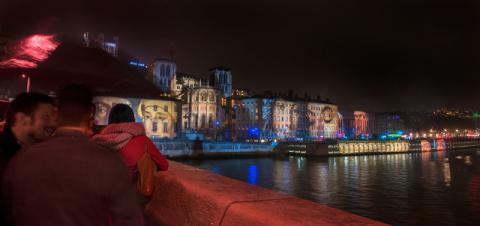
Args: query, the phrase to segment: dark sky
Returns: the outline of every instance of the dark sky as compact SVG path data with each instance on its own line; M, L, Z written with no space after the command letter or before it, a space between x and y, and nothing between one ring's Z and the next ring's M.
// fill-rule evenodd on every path
M93 33L101 32L108 36L119 35L123 51L146 62L158 57L168 57L172 48L179 72L206 73L209 68L218 65L223 65L231 68L234 76L234 85L259 92L264 90L285 91L292 88L301 94L308 92L313 96L320 95L324 98L328 97L344 108L374 110L418 110L431 109L444 104L457 107L478 108L480 93L478 86L480 82L480 2L475 0L300 0L292 1L270 0L131 0L127 1L109 0L74 1L60 0L0 0L0 22L3 32L17 37L35 32L60 34L75 37L86 31Z

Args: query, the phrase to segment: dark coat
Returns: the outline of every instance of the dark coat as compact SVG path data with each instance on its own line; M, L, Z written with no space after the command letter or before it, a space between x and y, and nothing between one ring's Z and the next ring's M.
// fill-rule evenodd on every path
M2 181L4 170L6 166L10 160L21 148L21 147L17 141L13 133L9 127L5 127L3 132L0 135L0 181ZM4 212L5 213L3 201L0 198L0 225L7 225L7 222L5 216Z
M126 169L118 154L108 149L89 142L88 137L79 131L60 128L52 138L46 141L29 147L18 152L5 170L3 196L9 212L7 215L14 225L60 225L65 226L72 225L79 226L108 225L109 218L113 225L140 225L142 221L141 214L132 185L128 178Z
M10 160L15 154L17 152L21 149L21 147L18 142L10 128L5 128L3 132L0 135L0 172L3 173L5 167Z

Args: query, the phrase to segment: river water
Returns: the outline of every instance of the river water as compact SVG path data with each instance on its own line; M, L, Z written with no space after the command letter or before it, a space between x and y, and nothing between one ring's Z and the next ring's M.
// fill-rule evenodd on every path
M387 223L397 225L480 225L480 148L459 151L416 153L318 158L300 157L266 158L215 159L203 160L189 160L183 162L215 173L286 193Z

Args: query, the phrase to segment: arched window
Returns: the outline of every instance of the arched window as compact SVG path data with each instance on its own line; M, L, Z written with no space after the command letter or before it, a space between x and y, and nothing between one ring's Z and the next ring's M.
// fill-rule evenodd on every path
M209 128L213 128L213 114L210 113L208 119L208 124Z
M152 124L152 132L157 132L158 128L157 127L158 125L156 121L153 121Z
M165 65L162 64L160 68L160 76L165 76Z
M201 95L201 101L207 101L207 94L204 92L202 92Z
M205 128L206 126L206 116L207 115L203 114L201 116L201 128Z
M164 133L168 133L168 122L164 121L166 122L163 122L163 131Z
M170 65L167 65L166 68L166 76L170 76Z

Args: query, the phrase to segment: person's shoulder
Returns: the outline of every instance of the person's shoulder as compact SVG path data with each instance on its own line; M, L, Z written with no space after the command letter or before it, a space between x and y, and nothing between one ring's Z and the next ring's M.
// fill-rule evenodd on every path
M150 139L145 135L138 135L140 136L136 136L131 139L129 143L132 144L144 144L144 143L149 141Z
M86 143L85 144L90 151L101 155L108 155L106 156L113 155L117 155L118 152L107 146L94 142L90 141L86 141Z

